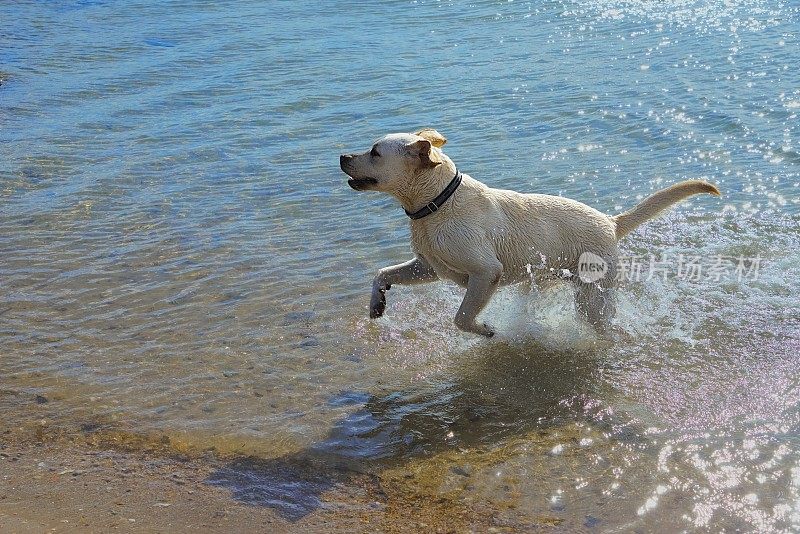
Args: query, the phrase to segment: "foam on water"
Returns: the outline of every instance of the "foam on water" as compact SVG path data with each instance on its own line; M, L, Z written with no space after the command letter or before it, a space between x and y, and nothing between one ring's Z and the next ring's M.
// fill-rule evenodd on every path
M642 265L641 276L621 281L616 292L618 309L614 322L626 335L652 342L671 339L692 345L708 341L709 332L700 329L711 326L735 331L759 316L766 330L778 329L785 319L796 319L796 300L795 281L800 279L800 237L792 231L774 234L766 243L762 236L772 228L794 229L796 218L771 216L767 219L744 215L686 221L685 215L673 214L650 225L622 243L621 257L637 257ZM527 284L501 288L479 318L495 327L500 341L535 339L546 347L558 350L579 349L599 341L592 329L578 319L574 309L572 287L567 283L559 283L543 289L529 288ZM474 339L455 330L451 321L465 290L443 283L436 286L410 290L395 287L389 294L389 310L380 323L384 329L381 338L395 342L432 343L425 351L410 350L440 356L464 350L475 343ZM699 277L680 275L680 258L697 258L701 268ZM721 257L732 261L724 271L703 275L703 269L710 272ZM652 255L654 261L667 263L666 279L661 271L652 271L647 267Z

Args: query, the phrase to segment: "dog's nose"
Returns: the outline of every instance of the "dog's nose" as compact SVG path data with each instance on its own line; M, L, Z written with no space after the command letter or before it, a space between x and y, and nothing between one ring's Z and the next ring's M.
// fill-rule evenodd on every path
M344 168L344 166L348 165L351 160L353 159L354 155L352 154L344 154L340 155L340 167Z

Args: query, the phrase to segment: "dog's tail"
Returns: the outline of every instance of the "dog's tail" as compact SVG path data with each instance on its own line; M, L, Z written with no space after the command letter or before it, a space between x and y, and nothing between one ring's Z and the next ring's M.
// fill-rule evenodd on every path
M640 225L653 218L672 205L692 195L704 193L720 196L720 191L711 183L699 180L686 180L654 193L630 210L612 217L616 227L616 237L619 239L631 232Z

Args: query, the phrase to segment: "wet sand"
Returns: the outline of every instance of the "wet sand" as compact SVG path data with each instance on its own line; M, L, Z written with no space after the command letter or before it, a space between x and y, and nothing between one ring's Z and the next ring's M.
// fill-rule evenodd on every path
M3 482L0 492L0 524L6 532L105 532L109 531L138 532L186 531L190 529L214 532L254 529L289 530L289 526L280 522L270 511L237 504L222 490L201 483L209 467L198 462L179 462L147 455L54 444L4 446L0 455L0 470Z
M212 483L216 474L234 465L269 475L268 461L259 458L218 455L213 451L187 451L169 442L169 438L103 430L85 424L82 429L55 425L45 420L22 418L0 429L0 526L4 532L170 532L196 530L204 532L323 532L463 532L467 531L510 532L549 529L562 523L557 517L541 517L537 524L508 522L497 515L497 503L469 504L429 488L423 472L389 469L380 474L354 472L344 467L334 468L340 478L320 494L320 501L307 513L292 517L279 507L251 505L224 486ZM311 483L318 474L314 460L298 460L294 475ZM324 477L338 477L330 471Z
M283 518L271 508L242 504L233 499L229 491L204 482L218 465L213 461L166 458L152 454L124 452L84 446L51 444L4 445L0 454L0 471L3 483L0 492L0 524L5 532L108 532L170 532L196 530L207 532L250 532L258 530L274 532L315 531L403 531L431 527L438 531L462 530L441 525L442 518L405 522L392 528L382 512L322 510L293 522Z

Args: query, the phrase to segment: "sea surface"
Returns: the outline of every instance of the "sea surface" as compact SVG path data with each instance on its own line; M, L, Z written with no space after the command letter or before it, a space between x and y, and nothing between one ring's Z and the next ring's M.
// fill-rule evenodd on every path
M272 461L265 470L233 464L209 480L243 502L271 507L292 521L353 505L342 486L274 467L302 456L386 475L423 498L452 497L460 503L491 508L497 527L610 531L733 530L766 532L800 530L800 7L790 0L333 1L84 1L8 1L0 4L0 402L7 430L42 419L85 433L117 428L188 447ZM392 197L351 191L338 167L339 153L365 150L384 133L434 127L449 139L445 150L463 171L491 186L572 197L607 213L619 213L655 190L690 177L713 181L724 196L697 196L624 239L621 254L642 271L621 281L614 342L599 340L576 319L569 289L501 290L483 315L499 332L492 341L461 334L451 324L463 290L447 284L392 288L385 318L367 319L371 279L378 268L410 258L408 220Z

